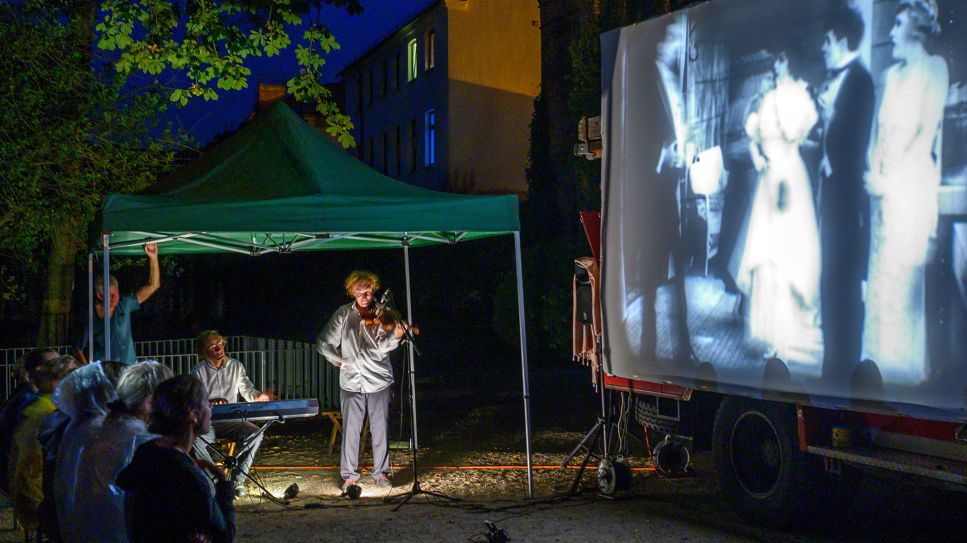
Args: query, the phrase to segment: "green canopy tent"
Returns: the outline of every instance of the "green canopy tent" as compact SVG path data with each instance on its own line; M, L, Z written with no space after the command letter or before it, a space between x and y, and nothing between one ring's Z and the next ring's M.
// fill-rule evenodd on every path
M449 244L508 233L514 236L528 476L528 496L533 496L528 373L524 320L518 204L516 195L482 196L445 193L412 186L381 174L324 137L282 102L278 102L215 148L138 194L110 194L105 202L99 251L103 251L105 292L109 290L108 271L110 255L140 255L145 244L158 242L166 254L234 252L253 256L300 251L402 247L404 255L408 317L412 323L409 259L409 247ZM89 256L89 320L94 322L93 252ZM109 316L105 317L105 350L110 348ZM413 376L413 348L410 344L410 371Z

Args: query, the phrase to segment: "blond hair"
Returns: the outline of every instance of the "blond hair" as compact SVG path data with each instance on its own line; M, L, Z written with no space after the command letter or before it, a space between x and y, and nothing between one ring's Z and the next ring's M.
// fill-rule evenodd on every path
M355 290L358 286L367 285L372 288L373 291L379 290L380 285L378 276L372 272L360 270L353 270L345 281L344 286L346 293L351 297L355 296Z
M200 333L196 341L196 354L204 359L205 355L205 346L210 337L217 337L224 348L227 344L227 341L225 337L220 334L217 330L211 329L213 330L206 330Z

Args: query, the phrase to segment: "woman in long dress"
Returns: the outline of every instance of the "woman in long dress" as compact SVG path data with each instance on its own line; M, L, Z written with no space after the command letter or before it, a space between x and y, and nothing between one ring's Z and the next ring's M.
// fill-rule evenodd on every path
M935 235L938 215L938 192L941 179L940 140L944 108L948 89L948 73L945 59L928 53L924 45L929 35L939 32L936 1L932 0L902 0L891 33L895 63L887 70L885 87L872 144L867 189L871 197L871 246L863 341L863 358L875 361L885 382L914 384L923 380L927 373L926 332L924 301L924 274L932 239Z
M747 297L747 339L750 344L763 349L766 357L777 357L799 373L818 374L821 369L822 334L818 324L820 265L819 239L810 180L799 149L818 119L815 103L805 82L790 74L788 55L780 53L775 62L775 87L764 94L757 109L747 117L746 129L751 139L750 151L759 176L748 218L744 249L741 254L736 275L737 285Z

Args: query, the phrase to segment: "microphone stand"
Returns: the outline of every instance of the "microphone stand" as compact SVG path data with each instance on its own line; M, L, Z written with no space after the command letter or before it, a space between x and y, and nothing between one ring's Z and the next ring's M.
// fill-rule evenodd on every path
M411 458L411 466L413 473L413 482L410 490L397 495L384 497L384 503L396 503L392 511L397 511L414 497L421 494L444 500L455 501L460 501L460 499L435 491L423 489L420 484L417 457L417 442L415 388L415 370L413 357L408 350L405 356L408 363L408 375L410 387L409 395L410 399L411 418L410 422L411 430L410 446ZM399 324L404 330L404 343L408 342L416 356L422 356L421 351L417 348L410 325L401 319Z
M279 505L284 507L289 505L288 500L278 498L271 494L269 491L258 478L254 478L249 474L247 470L242 469L238 464L237 458L243 454L247 453L253 440L250 438L263 432L270 426L276 422L284 424L284 417L278 414L278 418L269 420L266 424L260 427L259 431L244 440L241 450L232 455L225 454L202 436L197 437L204 443L209 451L215 452L222 460L224 466L229 469L229 473L237 473L245 476L245 478L255 484L262 492L261 496Z

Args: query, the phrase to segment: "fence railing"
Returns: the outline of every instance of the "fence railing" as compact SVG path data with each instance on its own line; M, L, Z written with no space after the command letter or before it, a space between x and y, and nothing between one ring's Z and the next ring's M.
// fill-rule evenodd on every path
M242 362L251 381L262 390L272 390L280 399L317 398L322 410L339 408L338 370L317 353L312 343L245 336L232 336L227 338L227 354ZM194 338L136 342L137 359L142 360L155 360L168 366L177 374L188 374L198 362ZM0 352L0 395L5 401L16 385L16 366L20 358L32 348L2 348ZM69 346L57 346L57 350L63 354L69 351Z

